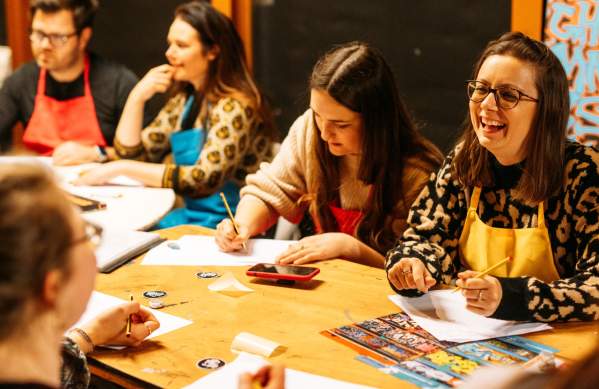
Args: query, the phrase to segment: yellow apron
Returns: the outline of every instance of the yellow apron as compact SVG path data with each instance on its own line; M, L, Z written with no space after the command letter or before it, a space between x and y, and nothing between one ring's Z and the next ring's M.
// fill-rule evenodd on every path
M481 187L475 187L472 196L465 223L459 241L459 248L462 264L467 268L480 272L499 262L509 255L513 260L491 272L491 275L501 277L515 277L526 276L535 277L547 282L551 282L560 278L555 266L548 231L545 223L543 201L538 206L538 227L515 229L491 227L482 222L477 213L477 209L481 191Z

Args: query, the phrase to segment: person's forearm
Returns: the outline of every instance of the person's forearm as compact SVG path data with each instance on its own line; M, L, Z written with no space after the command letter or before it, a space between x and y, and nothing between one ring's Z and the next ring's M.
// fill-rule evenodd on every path
M369 246L359 240L354 238L355 244L348 251L344 256L344 258L349 260L355 262L374 267L384 268L385 262L385 257L381 254Z
M144 185L152 187L162 187L162 179L165 168L165 164L158 164L143 162L128 160L120 160L113 163L118 164L117 175L123 175L142 182Z
M137 96L134 89L130 94L125 105L124 109L118 124L115 136L122 145L128 147L137 146L141 141L141 132L143 125L143 118L145 101Z
M251 236L254 236L267 230L277 221L278 214L264 202L258 198L250 195L247 195L242 197L237 207L235 216L235 220L238 224L246 226Z

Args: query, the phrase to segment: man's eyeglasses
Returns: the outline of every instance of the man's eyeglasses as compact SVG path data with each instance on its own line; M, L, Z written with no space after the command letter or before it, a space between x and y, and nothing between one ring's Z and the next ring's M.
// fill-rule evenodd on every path
M100 245L102 238L103 229L101 226L86 221L84 228L84 234L83 236L72 241L71 244L73 246L86 242L90 242L95 249Z
M75 32L68 34L47 34L43 32L37 30L33 30L30 34L30 41L35 44L41 44L44 39L48 39L51 46L55 47L59 47L65 45L70 38L79 34Z
M493 93L496 102L498 106L504 109L511 109L515 107L520 100L524 100L537 102L539 100L525 94L517 89L507 86L495 88L492 88L482 81L469 80L466 81L468 97L472 101L478 103L482 102L487 97L489 93Z

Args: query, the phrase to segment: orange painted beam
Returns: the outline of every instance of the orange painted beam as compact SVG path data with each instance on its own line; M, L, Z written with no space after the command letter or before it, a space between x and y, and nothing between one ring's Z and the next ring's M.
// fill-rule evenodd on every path
M29 38L30 21L29 12L29 2L21 0L4 0L7 36L8 44L12 51L12 60L13 70L22 64L29 61L33 58Z
M543 21L544 17L543 10L544 0L512 0L511 5L511 30L522 32L534 39L541 40L542 36Z

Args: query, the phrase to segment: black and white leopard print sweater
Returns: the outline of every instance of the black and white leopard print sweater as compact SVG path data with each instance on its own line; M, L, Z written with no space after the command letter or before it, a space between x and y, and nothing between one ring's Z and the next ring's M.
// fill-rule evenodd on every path
M562 191L545 202L545 217L551 243L554 260L561 279L549 284L532 277L498 278L504 292L499 306L492 317L509 320L568 321L599 319L599 153L596 149L569 141L566 148L566 181ZM451 166L455 149L446 159L438 173L433 173L428 183L412 206L408 218L409 226L394 248L387 253L386 271L403 258L410 257L420 259L438 282L449 283L460 270L458 242L466 216L472 188L465 188L451 175ZM481 220L490 226L504 228L527 228L537 226L537 207L526 204L513 198L512 193L522 173L520 166L505 166L494 163L495 187L482 188L478 211ZM417 290L396 290L400 294L410 296L419 295Z

